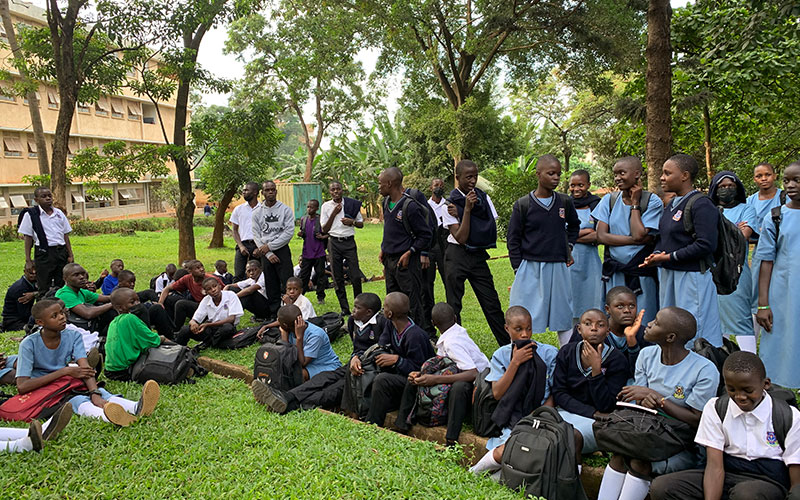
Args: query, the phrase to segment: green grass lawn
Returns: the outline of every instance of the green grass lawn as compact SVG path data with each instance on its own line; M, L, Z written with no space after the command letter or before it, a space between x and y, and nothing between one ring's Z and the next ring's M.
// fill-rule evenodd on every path
M266 412L253 401L249 389L240 382L209 375L194 385L163 388L161 404L153 416L129 429L115 429L111 425L75 418L61 438L39 454L0 454L0 464L4 472L2 496L28 498L72 497L91 498L218 498L222 497L263 498L520 498L489 480L475 478L458 465L460 452L437 452L431 443L415 442L389 432L318 412L302 412L280 417ZM72 238L76 261L94 278L116 257L137 274L138 289L147 288L150 278L160 273L168 262L176 262L177 234L175 230L131 236L105 235ZM468 286L461 321L488 357L498 347ZM368 225L357 233L361 268L367 277L383 274L377 258L382 234L381 225ZM0 243L0 290L4 290L21 275L24 260L22 241ZM233 266L232 238L226 238L226 249L207 249L211 228L196 228L198 258L212 271L214 261L221 258ZM489 261L503 306L508 306L508 287L514 279L507 259ZM203 354L251 368L257 346L235 351L208 349ZM140 389L139 385L111 382L108 388L136 400ZM0 352L17 353L18 344L9 337L22 336L18 333L0 333ZM350 338L340 338L333 347L342 359L347 359L351 350ZM315 307L318 314L339 309L333 290L328 290L326 305ZM383 281L366 283L363 290L385 295ZM290 243L294 260L299 256L302 241L296 238ZM541 334L538 340L558 345L555 333ZM436 300L445 300L443 286L437 281ZM503 244L491 255L505 255ZM248 313L241 325L250 325ZM316 304L315 295L308 296Z

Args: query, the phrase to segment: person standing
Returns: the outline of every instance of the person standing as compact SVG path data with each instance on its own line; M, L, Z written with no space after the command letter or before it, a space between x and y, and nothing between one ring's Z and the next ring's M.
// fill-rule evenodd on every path
M429 316L435 303L434 287L437 269L442 283L446 287L444 256L449 232L443 224L443 219L447 214L448 205L444 195L444 181L440 178L434 178L431 182L431 197L427 200L437 219L437 230L434 235L434 239L428 254L430 263L428 267L422 270L423 286L423 301L427 320L432 320Z
M327 285L327 276L325 272L326 257L325 246L326 237L322 233L320 218L317 213L320 207L318 199L312 199L307 202L307 215L301 218L298 236L304 240L300 265L300 278L303 288L303 293L307 293L311 290L309 284L311 280L312 271L314 271L315 288L318 304L324 304L325 292Z
M257 182L248 182L243 189L241 193L245 203L239 205L233 209L230 219L233 231L233 237L236 244L234 266L234 281L241 281L245 279L247 261L248 262L256 248L252 232L252 214L255 208L259 205L258 196L259 186Z
M252 219L252 229L254 241L257 247L252 254L254 258L261 258L262 262L268 301L270 305L270 316L275 318L281 303L281 295L285 289L285 284L288 279L293 276L293 267L291 253L288 243L294 235L295 219L293 211L290 207L277 200L277 191L276 184L272 181L265 181L262 186L263 202L253 210Z
M64 284L63 275L63 267L68 263L74 262L74 257L69 237L72 228L65 214L59 209L53 206L53 196L50 189L43 187L37 187L34 192L34 200L38 206L29 208L24 211L17 231L24 236L26 265L31 262L35 263L38 289L40 294L46 294L51 287L61 288ZM33 260L30 255L33 246L34 254Z
M362 294L361 272L359 266L357 246L354 237L356 228L363 228L364 224L363 217L360 212L361 202L343 195L342 185L337 181L333 181L329 186L329 192L332 199L323 203L320 216L320 222L323 234L328 236L328 251L330 256L336 294L343 315L350 315L350 310L344 278L343 261L346 260L348 265L348 274L353 287L353 297Z

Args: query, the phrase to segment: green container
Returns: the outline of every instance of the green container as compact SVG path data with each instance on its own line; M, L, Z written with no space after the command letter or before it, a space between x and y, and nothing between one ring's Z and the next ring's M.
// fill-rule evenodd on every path
M277 199L293 209L296 220L300 219L306 212L306 206L309 200L316 199L322 203L322 187L320 183L316 182L307 182L285 183L281 182L277 184Z

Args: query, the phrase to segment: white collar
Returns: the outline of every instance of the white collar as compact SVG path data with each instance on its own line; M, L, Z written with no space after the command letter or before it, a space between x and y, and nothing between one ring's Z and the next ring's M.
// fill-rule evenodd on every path
M360 330L371 324L376 324L377 326L377 318L379 313L380 315L380 312L376 312L367 322L362 322L354 318L354 323L359 329Z
M751 414L762 422L766 422L771 418L772 412L772 403L770 395L765 390L763 399L761 402L754 410L747 412L740 409L732 399L729 400L729 411L734 419L746 414Z
M442 333L437 342L436 345L438 347L443 344L446 338L455 337L463 335L468 335L467 330L457 323L453 324L449 329Z

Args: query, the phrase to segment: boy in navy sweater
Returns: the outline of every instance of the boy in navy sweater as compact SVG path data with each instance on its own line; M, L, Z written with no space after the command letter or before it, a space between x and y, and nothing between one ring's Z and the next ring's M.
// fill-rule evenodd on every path
M397 409L409 374L420 369L424 362L435 355L427 332L415 324L408 316L410 306L408 297L404 293L394 292L388 294L384 300L384 316L389 320L379 340L378 344L391 346L393 354L381 354L376 357L376 364L383 370L373 381L370 407L366 418L367 422L383 426L387 412Z
M384 199L384 230L379 259L383 265L387 293L401 292L408 297L410 305L410 315L413 320L424 327L424 319L422 295L421 265L427 269L428 263L427 251L432 240L433 235L427 220L428 209L425 201L419 202L405 191L403 184L403 175L399 168L392 167L383 171L379 176L379 190ZM406 231L403 219L407 220L412 233Z
M5 296L2 314L2 331L11 331L22 330L29 321L35 297L37 293L37 283L36 270L34 262L30 261L25 264L22 277L10 286Z

